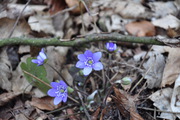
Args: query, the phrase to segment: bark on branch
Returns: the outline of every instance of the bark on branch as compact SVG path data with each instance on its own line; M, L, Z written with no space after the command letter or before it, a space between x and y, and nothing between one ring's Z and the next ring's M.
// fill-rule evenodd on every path
M105 41L117 41L122 42L139 43L144 44L161 45L171 45L180 46L180 41L179 39L175 39L175 42L169 42L169 39L161 40L158 39L154 37L138 37L132 36L122 35L118 33L101 33L99 34L94 34L78 37L69 41L61 41L61 39L57 38L27 38L23 37L17 38L12 38L0 39L0 47L4 46L13 45L23 45L40 46L63 46L70 47L77 46L85 44L92 42Z

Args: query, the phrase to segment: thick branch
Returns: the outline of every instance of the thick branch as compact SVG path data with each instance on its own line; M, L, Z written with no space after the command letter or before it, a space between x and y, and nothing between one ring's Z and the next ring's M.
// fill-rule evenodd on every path
M144 44L161 45L165 45L165 43L163 41L161 42L154 37L136 37L132 36L122 35L118 33L104 33L106 34L100 33L102 34L93 34L76 38L72 40L68 41L62 41L58 38L23 38L25 37L17 38L12 38L0 39L0 47L4 46L13 45L23 45L40 46L67 46L69 47L76 46L92 42L103 41L118 41L122 42L139 43ZM178 44L179 46L180 42L177 42L176 45Z

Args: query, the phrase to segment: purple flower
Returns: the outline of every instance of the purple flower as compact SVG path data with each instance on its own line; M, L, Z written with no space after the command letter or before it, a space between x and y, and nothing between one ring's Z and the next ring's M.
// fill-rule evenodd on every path
M96 70L99 71L97 70L102 70L103 68L103 66L101 62L99 62L100 59L102 55L102 53L100 52L93 53L89 50L87 50L83 53L85 54L79 54L78 57L79 61L76 63L76 67L78 68L82 68L81 69L83 68L83 73L85 75L89 75L91 73L92 69Z
M107 50L111 52L116 50L117 49L117 45L116 44L112 42L108 42L107 44L106 42L106 46Z
M60 103L61 101L66 102L67 101L68 93L67 87L68 89L68 87L64 81L60 80L60 82L51 82L52 89L49 89L47 93L49 96L54 97L55 97L54 101L54 105L56 105Z
M40 50L38 57L37 55L37 59L33 59L32 62L36 64L37 64L37 66L43 65L47 59L47 57L45 53L44 54L44 49L42 47L41 52Z

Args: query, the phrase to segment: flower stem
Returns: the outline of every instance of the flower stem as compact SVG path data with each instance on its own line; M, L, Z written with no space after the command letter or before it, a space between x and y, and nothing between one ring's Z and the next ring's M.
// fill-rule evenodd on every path
M59 71L56 70L53 66L48 63L46 64L49 65L57 74L58 72L58 74L65 83L69 86L71 86L69 84Z
M24 70L22 70L24 73L30 76L44 84L49 87L52 88L50 85L50 84L47 83L37 77L30 73Z
M107 72L107 75L105 79L104 92L105 93L106 93L107 85L108 80L109 82L109 71L110 65L112 58L111 52L110 54L109 52L108 64L108 68L106 74Z

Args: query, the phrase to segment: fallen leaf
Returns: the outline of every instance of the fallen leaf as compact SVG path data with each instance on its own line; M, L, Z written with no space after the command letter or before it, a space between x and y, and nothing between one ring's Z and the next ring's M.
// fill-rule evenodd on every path
M152 23L155 27L156 26L163 28L167 30L169 28L173 28L178 29L180 26L180 20L174 16L173 15L170 15L166 16L162 18L152 21Z
M166 85L171 85L177 78L180 73L180 51L179 53L180 49L180 48L172 48L168 47L167 46L166 51L169 52L168 57L166 61L166 63L163 74L161 86L164 87Z
M112 96L113 100L114 100L116 105L117 105L117 107L121 113L124 117L128 118L130 114L130 120L144 120L136 111L135 102L134 104L134 100L131 96L127 96L129 95L125 93L126 92L121 91L118 89L114 87L115 96Z
M98 118L98 116L100 112L101 108L99 107L91 116L91 120L97 120Z
M70 115L69 118L71 120L79 120L79 118L75 117L77 116L72 114L74 114L74 110L72 108L68 108L70 109L67 109L67 114Z
M9 102L16 97L22 93L20 92L7 92L9 93L4 93L0 95L0 106L2 106L7 103Z
M148 5L151 9L152 12L153 10L152 15L157 18L163 17L167 15L171 15L169 14L173 15L177 15L178 11L178 10L173 1L163 2L164 1L160 2L156 1L158 2L149 2Z
M15 119L18 120L29 120L24 114L20 113L20 114L15 115Z
M150 96L149 95L149 99L151 99L154 103L152 104L158 108L158 109L163 111L167 111L171 112L172 111L170 105L171 100L170 102L170 100L173 93L173 92L172 88L166 88L159 90L154 93ZM173 120L176 118L174 114L168 113L164 113L162 112L160 116L160 118L166 119Z
M54 14L58 12L59 11L63 10L66 6L65 0L44 0L44 4L45 3L50 7L49 10L50 14Z
M3 38L7 38L9 36L10 32L12 29L16 20L11 19L7 18L1 18L0 21L0 29L1 27L0 32L0 36L1 40ZM16 37L27 36L30 32L31 31L30 27L26 21L25 19L21 19L18 23L18 26L17 24L16 28L13 33L11 37Z
M32 88L32 86L26 79L23 74L22 70L20 66L21 63L26 61L27 58L31 56L30 55L26 55L26 56L21 57L21 61L17 67L15 71L12 71L12 78L11 82L12 86L12 90L15 92L20 92L22 93L25 92L23 93L30 92ZM20 83L22 84L19 84Z
M82 10L83 14L84 13L86 9L85 8L83 4L81 4L83 3L78 0L65 0L69 8L73 7L74 6L78 6L70 12L74 13L72 14L81 14L81 10ZM81 8L80 10L79 2L81 6ZM87 0L85 0L85 1L86 1ZM89 1L90 0L88 0L88 1Z
M34 96L30 102L31 105L38 108L42 110L53 110L61 106L61 104L57 105L53 105L55 104L53 102L54 98L50 97L34 98Z
M155 51L153 52L149 52L152 53L147 56L149 56L149 60L148 58L147 62L144 63L143 66L146 70L147 72L148 70L147 74L145 73L143 73L144 78L147 79L147 87L151 89L155 87L158 88L156 87L160 87L162 81L162 77L165 65L165 59L163 55L162 54Z
M116 9L114 10L115 12L120 14L123 18L148 18L150 17L152 13L146 10L146 8L141 4L135 2L129 1L118 1L120 2L115 1L114 3L114 1L112 2L111 0L112 4L111 6Z
M142 21L138 22L133 22L128 24L127 23L125 27L127 31L131 34L139 37L148 36L154 36L156 31L155 32L155 27L154 26L151 22L145 21Z
M12 87L11 80L10 82L12 75L12 68L10 63L8 59L7 52L6 54L6 49L4 48L2 49L1 47L0 52L0 77L1 75L0 80L0 84L1 82L0 86L1 88L7 90L7 91L11 91Z
M180 110L180 73L177 79L176 79L173 91L171 99L171 104L170 105L173 112L179 112ZM180 115L178 114L175 115L179 118L180 118Z

